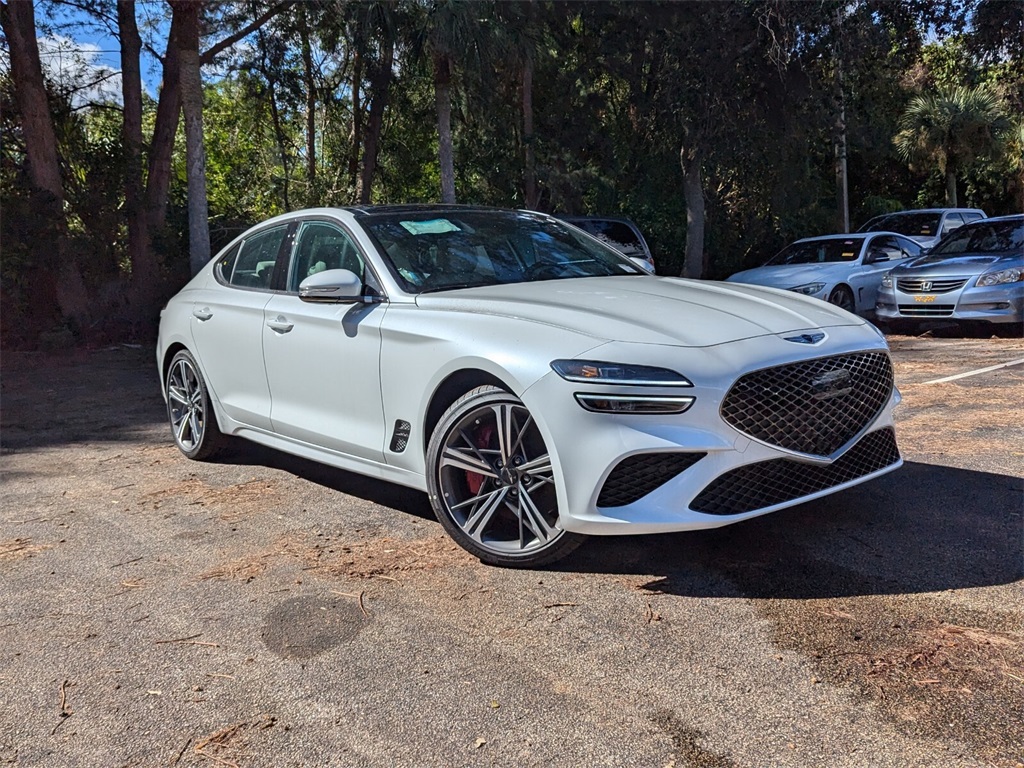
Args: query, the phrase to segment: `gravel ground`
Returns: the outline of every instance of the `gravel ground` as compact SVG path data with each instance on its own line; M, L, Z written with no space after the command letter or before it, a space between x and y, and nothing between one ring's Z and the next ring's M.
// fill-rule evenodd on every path
M10 353L3 356L0 506L0 763L23 766L622 766L708 768L759 766L1024 766L1024 540L1022 388L1024 364L938 385L930 380L1024 357L1022 339L890 338L904 402L898 412L904 470L829 498L722 530L673 535L593 540L551 571L518 572L485 567L448 541L420 494L241 443L216 464L189 463L171 445L150 351L121 348L54 356Z

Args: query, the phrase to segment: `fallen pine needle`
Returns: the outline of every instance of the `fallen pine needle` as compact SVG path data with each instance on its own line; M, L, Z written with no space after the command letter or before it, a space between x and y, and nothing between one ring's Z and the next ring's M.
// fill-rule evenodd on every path
M556 603L546 604L544 606L545 609L549 609L557 607L575 607L579 605L577 603L567 602L560 602Z
M202 636L202 633L198 633L193 635L186 637L174 639L160 640L154 641L154 644L158 644L177 643L186 642Z
M358 600L359 607L365 618L369 618L369 614L364 605L364 596L365 592L363 591L357 594L353 593L346 593L335 590L330 590L331 594L348 597L357 598Z
M69 680L65 679L60 687L60 708L62 717L67 717L72 714L67 707L67 697L66 690Z

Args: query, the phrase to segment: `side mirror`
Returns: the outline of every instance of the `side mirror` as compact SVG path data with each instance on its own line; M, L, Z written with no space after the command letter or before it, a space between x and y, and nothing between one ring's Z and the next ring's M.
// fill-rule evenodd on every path
M879 250L870 250L865 259L865 264L872 264L890 260L886 252Z
M312 303L355 303L363 300L363 284L361 279L352 271L345 269L329 269L311 275L303 280L299 286L299 298L304 301Z

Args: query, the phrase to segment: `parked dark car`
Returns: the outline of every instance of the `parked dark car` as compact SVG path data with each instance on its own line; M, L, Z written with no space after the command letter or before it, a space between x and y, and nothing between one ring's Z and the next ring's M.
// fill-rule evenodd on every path
M652 254L639 228L630 219L615 217L568 216L561 216L560 218L605 242L628 256L644 260L649 266L651 272L656 271Z

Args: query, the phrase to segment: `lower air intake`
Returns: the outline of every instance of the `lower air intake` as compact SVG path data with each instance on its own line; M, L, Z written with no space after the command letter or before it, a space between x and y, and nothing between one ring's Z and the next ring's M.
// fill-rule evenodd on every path
M640 499L689 468L706 455L706 453L680 453L656 453L640 454L629 457L617 464L608 477L599 495L597 506L603 508L625 506Z
M885 428L866 435L847 452L830 465L816 465L789 459L775 459L748 465L730 471L712 481L689 506L695 511L715 515L733 515L747 513L804 497L868 475L896 463L900 458L893 429Z

